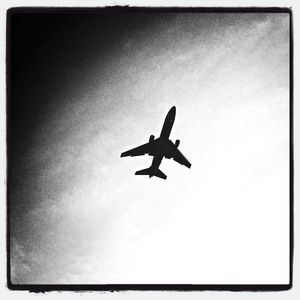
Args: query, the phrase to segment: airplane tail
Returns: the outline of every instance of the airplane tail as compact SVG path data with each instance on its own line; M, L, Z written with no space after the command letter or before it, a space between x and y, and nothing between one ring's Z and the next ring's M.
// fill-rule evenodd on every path
M162 171L158 169L154 169L154 171L151 167L149 168L148 168L141 170L135 172L135 175L149 175L149 177L155 176L163 179L166 179L167 177Z

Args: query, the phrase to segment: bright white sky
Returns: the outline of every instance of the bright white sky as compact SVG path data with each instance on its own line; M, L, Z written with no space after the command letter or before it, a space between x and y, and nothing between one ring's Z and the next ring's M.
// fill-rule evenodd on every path
M32 242L25 243L20 239L14 241L13 274L16 283L70 283L85 284L126 283L265 284L288 283L289 262L289 15L279 14L231 14L215 15L179 14L146 29L135 30L124 39L122 47L113 50L105 65L93 61L93 78L84 78L80 84L71 84L59 96L69 100L52 115L43 129L46 133L44 139L38 140L31 155L41 167L38 176L39 188L50 190L28 214L28 221L32 226ZM151 134L159 135L166 114L174 104L178 110L171 136L171 140L181 139L179 148L192 164L191 170L171 160L163 160L160 169L169 177L165 180L134 175L135 171L150 167L151 157L119 158L122 152L147 142ZM50 163L43 168L45 157L50 158Z

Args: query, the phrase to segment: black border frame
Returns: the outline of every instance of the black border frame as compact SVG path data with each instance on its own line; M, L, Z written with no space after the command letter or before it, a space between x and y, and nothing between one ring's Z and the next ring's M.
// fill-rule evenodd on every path
M285 7L140 7L118 6L108 6L106 7L15 7L7 9L6 30L6 114L7 119L6 124L7 128L6 132L7 154L7 171L6 175L7 193L6 247L7 285L8 289L13 290L23 290L33 292L64 291L160 291L282 291L291 289L293 285L294 234L294 131L293 127L294 71L293 18L292 9ZM289 279L289 284L101 284L97 285L93 284L78 284L74 285L66 284L12 284L11 279L10 254L10 185L10 117L11 109L10 58L10 27L11 15L18 13L64 13L68 14L85 13L94 13L100 11L147 12L151 13L158 12L220 13L285 13L289 14L290 20L290 74L290 92L289 127L290 133L289 137L290 159L290 203L289 216L290 220L289 229L290 232L289 243L290 252Z

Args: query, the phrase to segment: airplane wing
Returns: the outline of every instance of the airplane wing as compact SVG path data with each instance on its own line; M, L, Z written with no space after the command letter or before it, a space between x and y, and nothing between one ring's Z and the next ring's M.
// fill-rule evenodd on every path
M121 156L121 157L132 156L130 157L136 156L140 156L146 154L150 151L150 143L147 143L140 146L127 151L122 153Z
M169 145L167 151L167 156L171 157L177 162L182 165L184 165L189 168L191 167L191 164L180 151L178 148L177 149L171 140L169 143Z

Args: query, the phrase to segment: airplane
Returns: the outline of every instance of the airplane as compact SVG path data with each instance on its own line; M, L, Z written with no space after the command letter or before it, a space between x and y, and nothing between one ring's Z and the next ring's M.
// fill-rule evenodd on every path
M121 157L131 156L131 157L144 155L147 154L153 157L152 163L150 167L142 170L136 171L134 175L149 175L149 179L154 176L164 179L168 178L159 168L160 165L163 158L171 159L171 158L180 164L190 168L191 164L178 149L179 143L180 145L180 140L176 140L175 145L169 138L175 118L176 112L176 108L174 105L169 111L166 116L161 133L159 137L155 139L155 135L151 135L148 143L142 145L125 152L121 153Z

